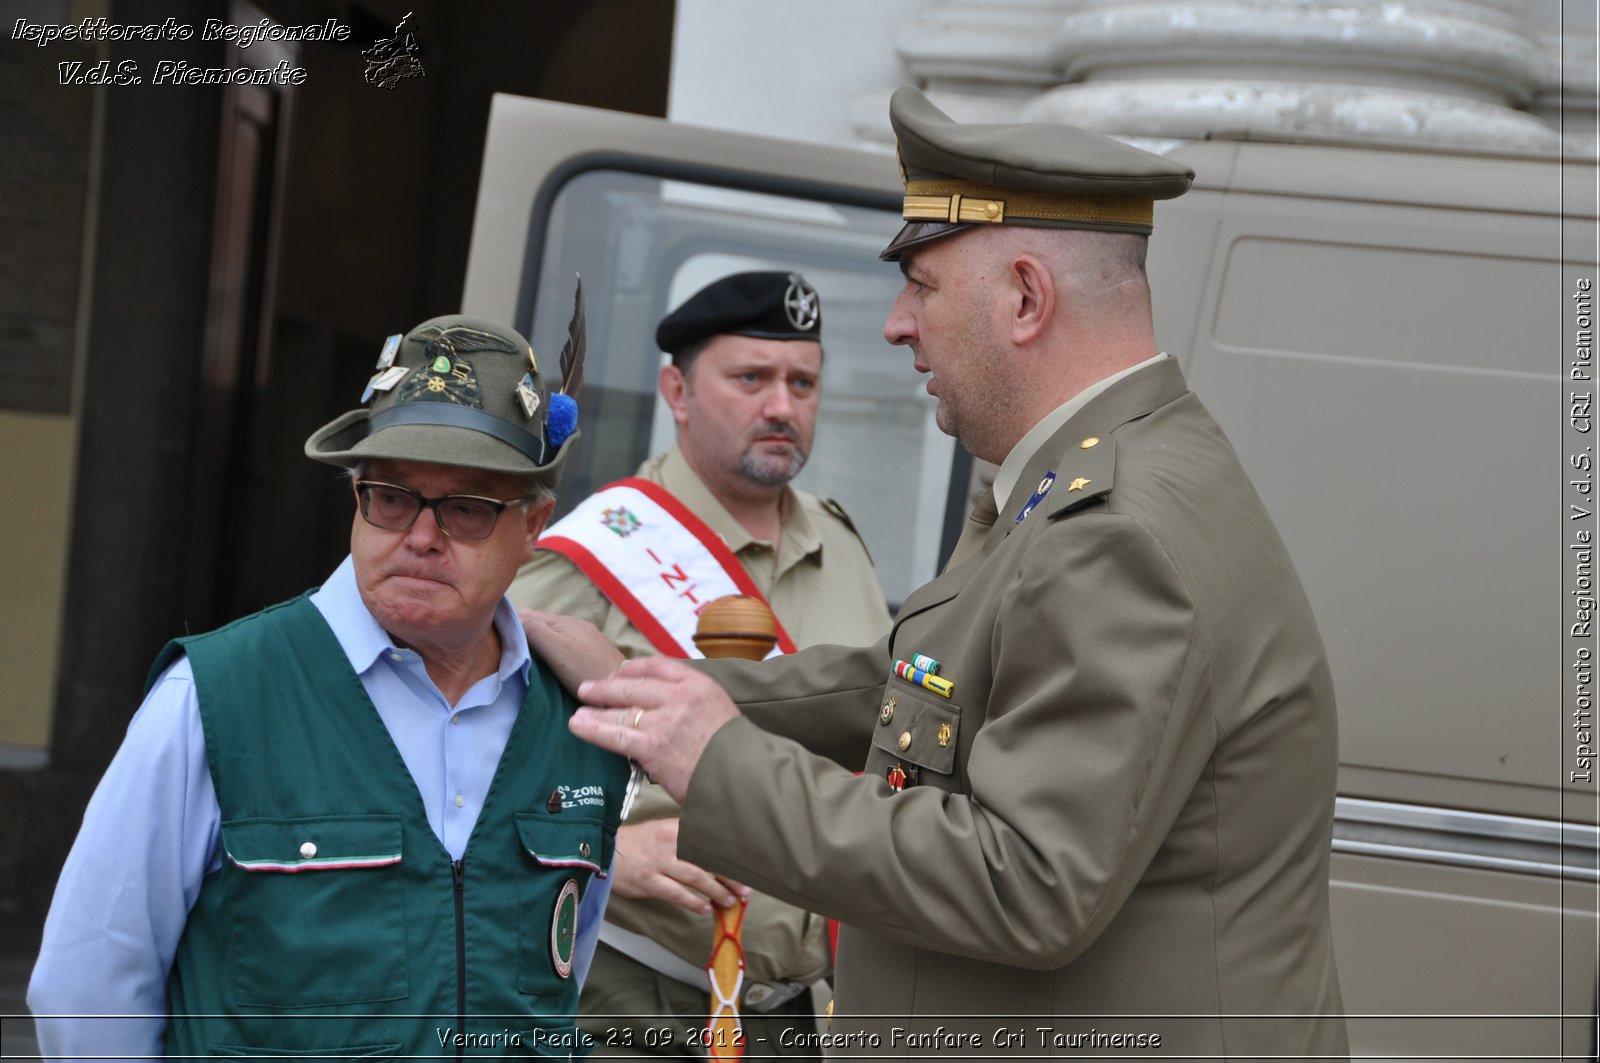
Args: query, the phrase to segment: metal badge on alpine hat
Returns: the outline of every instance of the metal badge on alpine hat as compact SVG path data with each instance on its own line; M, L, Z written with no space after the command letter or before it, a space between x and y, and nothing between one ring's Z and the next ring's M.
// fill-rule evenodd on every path
M819 296L799 272L753 271L728 275L705 286L660 321L655 338L660 350L675 355L701 340L723 334L740 335L763 339L821 341L821 309Z
M581 383L586 332L580 279L568 339L559 359L560 385L552 389L529 342L511 328L485 319L456 315L429 319L402 336L389 336L362 400L371 406L347 412L314 432L304 445L307 457L351 468L361 461L381 458L457 466L514 475L554 488L578 434L576 396Z
M902 215L907 223L880 255L881 260L897 260L903 249L980 224L1003 224L1150 234L1155 200L1183 195L1194 177L1189 167L1091 131L1058 124L957 124L915 88L903 87L892 94L890 112L905 193Z

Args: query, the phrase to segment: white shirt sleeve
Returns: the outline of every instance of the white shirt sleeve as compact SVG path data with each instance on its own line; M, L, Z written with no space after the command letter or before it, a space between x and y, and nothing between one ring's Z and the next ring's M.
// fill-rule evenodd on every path
M207 762L192 673L186 657L167 667L133 718L126 737L86 809L83 824L59 877L27 995L43 1057L50 1059L120 1058L163 1055L168 1006L166 986L171 962L205 875L219 865L219 810Z

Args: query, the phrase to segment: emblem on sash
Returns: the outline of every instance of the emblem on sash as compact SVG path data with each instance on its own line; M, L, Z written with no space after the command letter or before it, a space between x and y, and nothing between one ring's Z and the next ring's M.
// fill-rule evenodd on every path
M600 516L602 525L619 536L625 538L642 525L639 518L627 508L619 506L603 510Z

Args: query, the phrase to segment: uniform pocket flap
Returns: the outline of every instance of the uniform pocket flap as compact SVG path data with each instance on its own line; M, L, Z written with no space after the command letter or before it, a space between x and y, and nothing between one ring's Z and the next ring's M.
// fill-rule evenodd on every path
M960 707L940 699L936 701L898 680L892 680L884 696L878 724L873 733L873 744L893 759L922 767L947 776L953 772L960 718Z
M402 828L399 816L372 816L239 820L221 825L221 840L228 859L242 870L253 872L294 872L379 867L402 862Z
M607 840L601 820L569 814L517 813L515 817L516 827L521 844L535 861L546 867L577 867L604 874L609 868L612 842Z

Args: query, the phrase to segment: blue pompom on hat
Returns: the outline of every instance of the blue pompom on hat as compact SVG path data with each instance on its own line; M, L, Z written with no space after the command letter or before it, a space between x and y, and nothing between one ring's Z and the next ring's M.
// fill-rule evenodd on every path
M574 432L578 424L578 409L576 401L569 395L559 392L551 394L546 419L546 436L551 446L559 448Z

